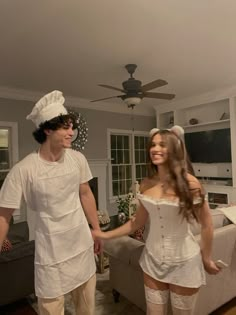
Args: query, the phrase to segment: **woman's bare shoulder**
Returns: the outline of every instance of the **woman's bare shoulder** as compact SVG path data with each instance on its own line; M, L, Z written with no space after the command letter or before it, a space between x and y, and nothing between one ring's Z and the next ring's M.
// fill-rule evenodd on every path
M155 179L146 177L147 178L145 178L141 181L139 189L140 189L140 193L143 193L148 190L154 186L155 186L156 182L156 180Z
M189 188L192 190L198 189L202 189L202 186L198 179L194 176L188 173L187 175L187 179L189 184Z

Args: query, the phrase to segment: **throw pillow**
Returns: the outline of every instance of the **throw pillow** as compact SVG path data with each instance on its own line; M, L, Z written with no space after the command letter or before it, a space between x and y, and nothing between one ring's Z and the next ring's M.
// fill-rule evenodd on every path
M11 250L12 249L12 245L10 241L7 239L6 238L3 242L1 250L1 252L6 252Z
M133 238L137 240L145 242L144 241L144 237L143 233L144 235L145 226L142 227L134 232L134 233L130 235ZM134 221L135 219L135 214L131 217L131 221Z
M144 241L143 234L145 227L143 227L134 232L131 236L132 237L137 240L145 242Z

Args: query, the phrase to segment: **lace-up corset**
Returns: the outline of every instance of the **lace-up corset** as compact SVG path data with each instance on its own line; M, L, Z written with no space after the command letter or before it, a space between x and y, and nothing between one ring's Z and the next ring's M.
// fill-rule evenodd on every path
M146 249L157 261L166 263L171 262L181 262L190 258L200 252L200 248L192 233L191 232L189 224L186 219L179 214L179 203L175 201L171 201L167 199L154 199L151 197L139 194L138 198L148 212L150 219L150 225L146 240Z

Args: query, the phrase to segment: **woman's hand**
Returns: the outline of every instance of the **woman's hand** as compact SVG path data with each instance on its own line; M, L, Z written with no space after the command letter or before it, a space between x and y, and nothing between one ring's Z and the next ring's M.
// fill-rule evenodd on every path
M100 230L92 230L91 232L94 239L95 240L99 239L102 240L108 239L108 237L107 232L104 232Z
M212 274L210 275L215 275L219 273L220 272L222 268L218 267L213 260L205 260L205 261L203 260L204 267L207 273Z

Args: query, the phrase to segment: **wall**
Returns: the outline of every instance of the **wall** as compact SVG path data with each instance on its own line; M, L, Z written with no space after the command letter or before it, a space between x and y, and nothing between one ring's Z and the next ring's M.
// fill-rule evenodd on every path
M85 147L84 153L88 159L107 159L107 128L130 130L133 126L135 130L148 131L155 126L155 117L143 116L135 116L132 120L131 112L127 110L127 115L81 108L72 108L82 114L87 121L88 131L88 141ZM34 105L34 102L25 101L11 100L0 98L0 113L1 121L7 121L18 122L19 142L19 157L21 159L33 150L38 146L32 136L32 133L34 129L34 124L30 121L26 120L26 116L30 113Z
M135 130L148 131L155 126L155 117L141 116L134 116L132 120L131 112L127 110L128 115L122 114L113 113L111 112L99 111L81 108L82 109L76 108L78 109L72 108L76 110L84 116L87 122L88 128L88 142L85 147L84 153L88 159L107 159L107 129L123 129L128 130L132 129L133 126Z

